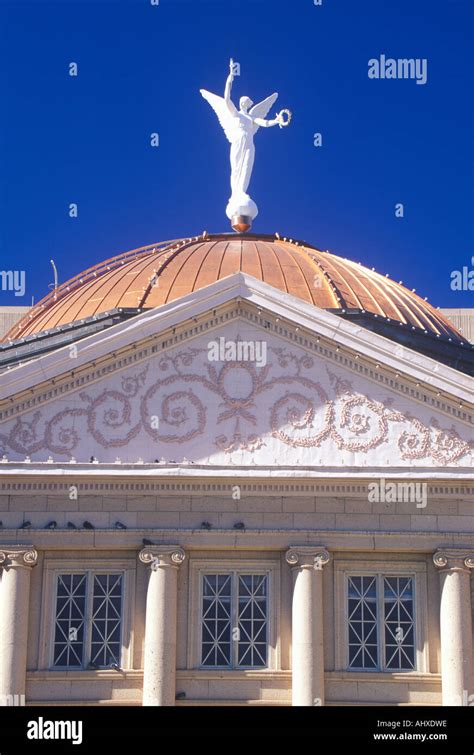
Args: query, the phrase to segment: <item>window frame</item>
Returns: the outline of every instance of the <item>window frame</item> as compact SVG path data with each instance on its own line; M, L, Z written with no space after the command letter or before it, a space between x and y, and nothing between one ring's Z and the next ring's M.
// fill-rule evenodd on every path
M389 562L385 561L335 560L335 607L336 611L335 636L336 670L357 674L414 674L427 672L429 660L429 641L427 621L427 573L426 562L402 561ZM415 642L414 654L415 662L413 669L391 669L383 668L385 661L385 645L384 632L385 622L384 595L380 589L384 577L413 577L414 630ZM378 609L377 628L377 642L379 662L379 668L357 668L349 666L349 628L348 605L348 580L350 576L377 578L377 605Z
M92 605L94 576L102 574L120 574L122 578L122 607L119 667L124 670L131 668L133 655L132 609L134 604L134 591L136 567L132 560L116 559L78 559L74 564L69 560L46 559L45 564L45 599L43 603L43 616L41 626L39 667L52 672L76 672L91 673L91 671L107 671L108 667L89 668L88 664L90 659L91 647L92 614L87 618L84 632L85 662L80 666L54 665L57 595L58 577L62 575L78 574L82 575L87 574L88 578L86 605Z
M278 630L280 611L280 599L279 595L280 579L280 561L272 560L239 561L230 559L224 560L208 560L194 559L190 561L188 638L188 668L193 668L204 672L221 674L226 673L230 674L254 672L264 673L273 671L279 668L280 657L279 634ZM235 574L234 580L238 581L238 576L247 574L258 575L265 575L267 579L267 666L216 666L202 665L202 612L203 590L203 576L213 574ZM236 605L238 601L238 592L232 597Z

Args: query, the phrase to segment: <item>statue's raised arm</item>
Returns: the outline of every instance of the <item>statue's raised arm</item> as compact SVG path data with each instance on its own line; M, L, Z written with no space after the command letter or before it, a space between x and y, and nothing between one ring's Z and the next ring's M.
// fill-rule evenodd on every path
M229 142L232 144L234 138L237 136L236 129L238 125L238 111L231 99L231 90L234 77L233 70L234 64L232 58L230 61L230 71L226 81L224 97L221 97L204 89L200 89L201 94L211 106L216 114L220 123Z
M240 98L238 111L231 99L231 93L234 76L234 63L231 58L229 74L227 78L223 98L204 89L200 90L201 95L206 99L214 110L231 146L230 158L231 166L231 185L232 193L226 209L226 214L231 220L232 228L241 232L249 229L258 212L257 206L247 193L254 162L255 152L253 137L259 127L287 126L291 119L291 113L287 110L283 110L270 120L265 118L278 97L277 92L255 105L247 95ZM283 118L286 112L288 119Z
M224 94L224 98L228 107L232 115L235 115L237 111L231 99L231 91L234 78L234 62L231 57L229 65L229 74L226 81L225 89Z

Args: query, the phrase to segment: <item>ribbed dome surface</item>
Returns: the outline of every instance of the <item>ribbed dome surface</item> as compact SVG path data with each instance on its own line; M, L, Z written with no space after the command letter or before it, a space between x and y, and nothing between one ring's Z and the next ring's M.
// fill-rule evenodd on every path
M4 340L22 338L118 309L150 309L172 301L240 271L253 276L284 292L324 309L337 310L355 310L410 325L432 334L450 338L457 344L464 339L443 315L414 293L403 286L361 265L299 242L279 239L275 236L219 234L202 236L147 246L114 257L87 270L63 284L37 304L7 335Z

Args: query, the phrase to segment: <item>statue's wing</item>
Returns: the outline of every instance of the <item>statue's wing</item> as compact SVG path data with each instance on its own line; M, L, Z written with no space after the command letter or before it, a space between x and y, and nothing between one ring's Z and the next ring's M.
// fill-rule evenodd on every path
M214 110L229 142L232 143L236 134L236 127L235 116L237 115L237 111L233 103L230 103L230 107L235 111L234 115L230 112L229 107L224 98L208 91L202 88L199 93L204 97Z
M278 93L274 93L259 103L253 106L249 111L249 115L253 118L261 118L265 119L268 113L278 97ZM256 124L254 124L254 134L258 130L259 126Z

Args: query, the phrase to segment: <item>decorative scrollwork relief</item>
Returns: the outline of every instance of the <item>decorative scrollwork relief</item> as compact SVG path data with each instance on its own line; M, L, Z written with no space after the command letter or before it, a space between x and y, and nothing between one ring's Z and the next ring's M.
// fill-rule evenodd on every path
M80 444L100 456L100 449L124 448L139 436L150 448L150 457L159 457L167 444L176 444L177 448L200 437L208 444L208 454L241 452L256 454L265 446L277 443L289 449L309 449L326 445L330 448L363 455L389 442L401 461L430 460L439 465L455 464L469 453L470 444L462 439L455 428L442 428L434 417L429 423L397 408L393 396L375 398L368 394L370 386L357 389L344 371L324 368L322 363L303 353L269 346L267 363L259 366L249 361L209 362L207 348L185 348L165 356L157 356L143 368L111 377L109 386L89 389L63 399L59 411L51 411L53 405L5 424L0 443L3 452L32 457L42 451L65 457L76 456Z

